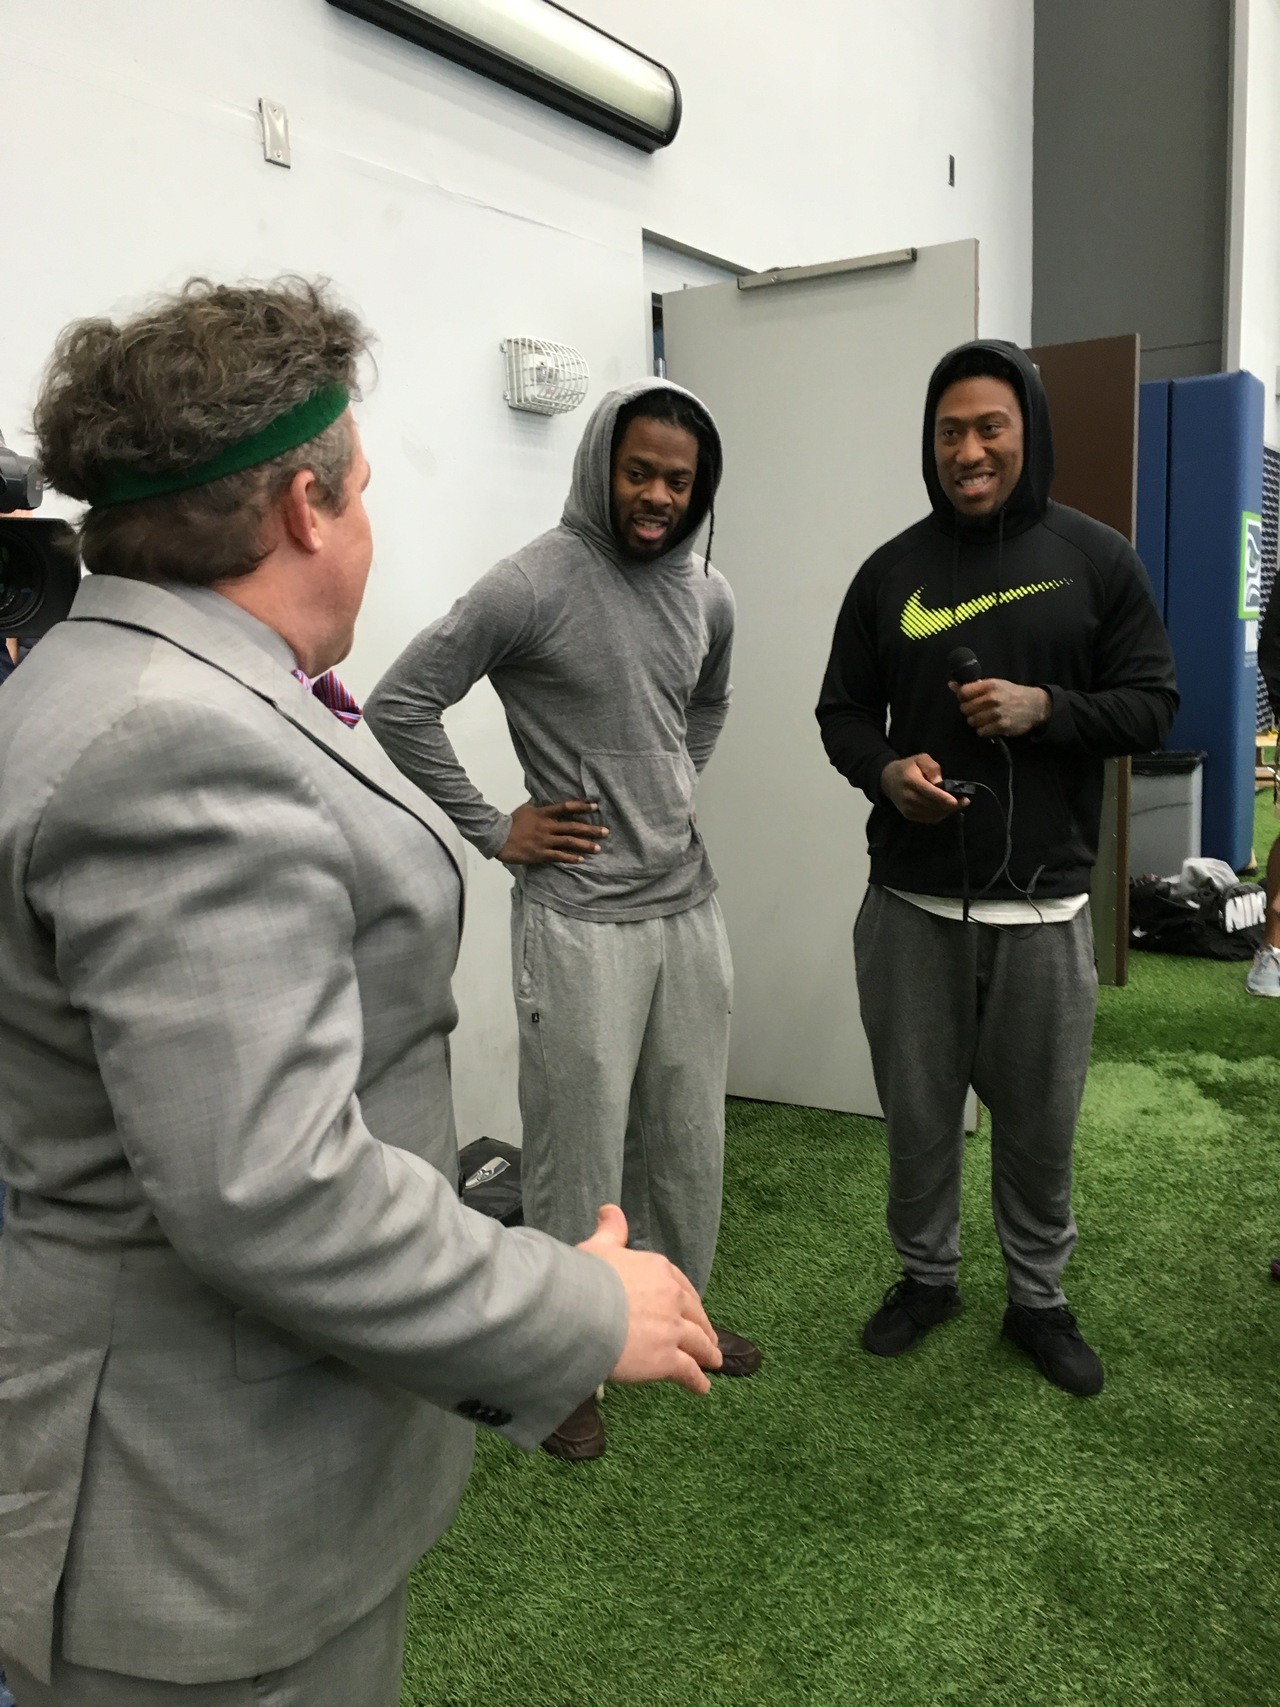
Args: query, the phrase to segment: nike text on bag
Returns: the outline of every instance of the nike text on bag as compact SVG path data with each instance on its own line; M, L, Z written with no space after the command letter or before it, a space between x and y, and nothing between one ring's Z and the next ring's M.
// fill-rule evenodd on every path
M1175 879L1146 877L1130 881L1130 946L1147 951L1232 961L1250 961L1262 944L1266 912L1266 891L1258 884L1238 883L1220 889L1209 886L1192 895L1175 893Z

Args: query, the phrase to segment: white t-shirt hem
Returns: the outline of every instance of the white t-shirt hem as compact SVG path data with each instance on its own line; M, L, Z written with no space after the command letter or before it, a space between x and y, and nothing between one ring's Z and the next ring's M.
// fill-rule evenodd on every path
M1006 927L1023 924L1056 924L1070 921L1088 904L1088 893L1064 897L1050 897L1034 901L1018 899L975 899L970 902L969 917L972 922ZM902 891L886 886L889 892L906 902L938 917L958 922L963 922L963 904L961 899Z

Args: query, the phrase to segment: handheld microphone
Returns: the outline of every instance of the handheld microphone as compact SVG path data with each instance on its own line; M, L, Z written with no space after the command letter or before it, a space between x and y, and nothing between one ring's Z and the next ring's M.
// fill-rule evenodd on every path
M972 683L981 679L981 669L978 659L972 650L966 647L956 647L949 654L947 660L947 681L962 684ZM977 793L977 783L965 780L945 777L939 785L945 791L962 800L973 800Z
M1033 906L1032 894L1043 866L1038 867L1025 890L1016 884L1009 872L1013 849L1014 772L1012 755L1006 741L1000 736L989 737L1002 752L1007 769L1007 801L1005 811L1005 842L1004 855L999 868L978 893L979 900L1003 877ZM948 655L946 663L947 681L968 685L983 679L981 666L974 652L968 647L956 647ZM962 882L962 919L967 925L970 917L970 892L967 853L965 842L965 813L956 815L959 833ZM988 789L988 784L944 778L939 786L959 799L974 799L979 788ZM999 804L994 790L988 790Z
M981 680L981 667L975 654L969 647L956 647L948 655L946 666L948 680L964 686ZM962 921L967 926L970 918L970 880L965 830L965 815L963 811L957 815L962 881ZM944 777L940 786L963 804L976 798L978 784L964 780Z
M948 654L947 663L948 681L954 681L962 685L972 684L982 679L981 667L975 654L969 647L956 647Z

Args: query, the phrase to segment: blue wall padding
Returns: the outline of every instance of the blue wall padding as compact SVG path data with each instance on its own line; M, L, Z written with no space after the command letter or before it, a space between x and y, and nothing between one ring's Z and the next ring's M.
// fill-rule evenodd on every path
M1149 381L1140 385L1137 472L1137 531L1136 548L1151 579L1158 609L1166 616L1166 570L1170 381Z
M1252 844L1256 713L1256 626L1240 616L1242 517L1261 511L1264 387L1253 375L1239 372L1172 381L1170 402L1166 574L1166 618L1177 666L1182 705L1166 745L1171 749L1204 749L1202 852L1240 869L1248 862Z

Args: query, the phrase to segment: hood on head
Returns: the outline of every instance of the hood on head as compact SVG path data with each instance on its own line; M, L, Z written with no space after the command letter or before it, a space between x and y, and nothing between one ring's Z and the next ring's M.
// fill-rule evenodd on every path
M962 357L979 350L1000 357L1012 371L1012 378L1019 395L1024 427L1024 465L1019 481L1002 508L1004 531L1039 520L1047 509L1054 473L1052 434L1046 395L1037 368L1022 348L1004 340L974 340L949 351L935 367L928 386L923 423L923 476L936 520L950 532L962 524L967 531L978 531L993 524L996 516L961 520L941 485L937 471L934 443L934 425L938 403Z
M605 395L588 420L576 454L569 496L562 517L562 525L584 538L614 561L623 561L612 523L612 456L615 425L621 408L645 393L665 390L689 402L706 422L711 449L709 459L700 447L698 470L690 505L672 548L653 562L677 566L689 559L695 534L708 515L722 475L722 451L720 437L711 414L695 395L664 379L651 378L632 382Z

